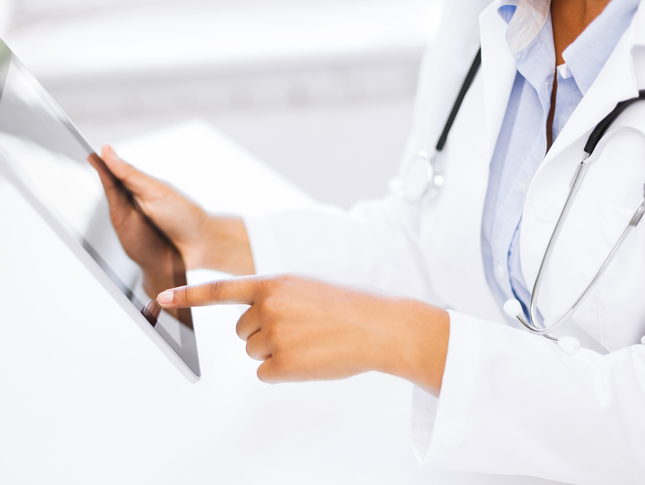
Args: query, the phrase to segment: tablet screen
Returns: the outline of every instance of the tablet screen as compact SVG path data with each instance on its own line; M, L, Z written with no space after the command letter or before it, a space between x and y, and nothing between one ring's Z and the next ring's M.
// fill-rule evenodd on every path
M142 286L142 272L134 261L127 256L112 225L107 201L97 171L101 170L111 176L107 168L48 94L0 40L0 151L4 161L63 228L78 242L197 377L200 373L191 310L183 309L169 313L161 309L154 300L155 295L147 295ZM144 216L126 189L119 184L119 190L133 205L145 221L143 244L154 246L160 262L153 268L147 268L147 281L154 280L154 288L165 289L186 284L185 267L181 255L167 237Z

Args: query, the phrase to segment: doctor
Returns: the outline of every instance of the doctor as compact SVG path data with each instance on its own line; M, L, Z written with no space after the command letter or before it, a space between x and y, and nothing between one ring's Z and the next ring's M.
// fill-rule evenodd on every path
M165 231L182 253L189 268L211 268L241 276L200 286L168 289L157 298L165 308L228 303L250 304L236 326L250 356L261 361L257 377L267 382L337 379L376 369L414 382L412 440L419 462L444 468L485 473L527 475L577 484L645 484L645 346L639 343L645 332L645 223L636 227L582 305L553 337L574 336L583 348L570 356L548 339L529 333L501 311L506 300L517 299L525 313L538 270L590 132L620 101L635 97L645 86L645 8L636 0L500 0L448 0L437 37L432 41L422 68L415 124L392 193L382 200L359 203L348 213L332 207L288 211L264 217L240 218L209 214L168 187L122 162L108 146L101 153L111 170L134 193L144 211ZM643 196L645 172L645 103L634 103L611 126L635 128L610 133L577 194L544 275L538 311L545 323L561 316L591 280ZM434 146L479 46L483 61L458 113L443 151L435 158L444 182L412 201L399 190L417 153ZM136 231L141 217L113 202L112 219L120 235ZM366 283L359 288L284 273L303 273Z

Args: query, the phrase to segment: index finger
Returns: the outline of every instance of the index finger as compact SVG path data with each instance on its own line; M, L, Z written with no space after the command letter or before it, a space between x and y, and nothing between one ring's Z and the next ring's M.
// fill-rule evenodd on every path
M218 280L203 284L178 287L164 291L157 296L157 301L163 308L180 308L218 304L247 304L252 305L263 288L264 279L256 276L247 276L228 279Z

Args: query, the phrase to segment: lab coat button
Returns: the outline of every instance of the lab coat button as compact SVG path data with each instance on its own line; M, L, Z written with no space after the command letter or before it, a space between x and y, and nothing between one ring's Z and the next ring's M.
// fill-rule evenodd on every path
M557 199L552 194L544 194L539 196L535 202L534 211L538 219L543 222L552 222L558 217L560 210L560 206Z

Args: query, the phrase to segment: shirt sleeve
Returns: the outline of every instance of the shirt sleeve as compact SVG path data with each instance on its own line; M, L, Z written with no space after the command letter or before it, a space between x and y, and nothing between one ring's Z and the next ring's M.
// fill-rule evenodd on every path
M533 476L576 484L640 484L645 482L645 345L636 345L605 355L582 349L574 356L568 356L550 341L526 332L450 311L450 340L441 393L438 400L416 387L413 399L413 444L418 461L442 468L474 472Z
M317 274L375 286L393 293L408 295L424 299L428 298L429 284L419 241L419 208L394 194L381 200L361 202L348 211L335 207L322 205L316 208L294 209L266 215L244 217L249 236L256 269L258 274L293 272Z

